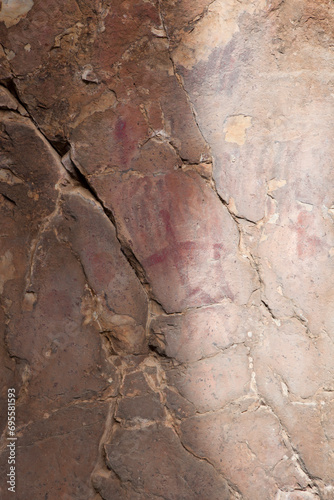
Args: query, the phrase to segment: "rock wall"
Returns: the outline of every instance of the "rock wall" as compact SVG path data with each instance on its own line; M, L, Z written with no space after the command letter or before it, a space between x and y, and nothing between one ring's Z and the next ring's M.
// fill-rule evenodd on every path
M330 0L58 0L4 0L0 8L1 221L0 256L1 328L1 498L24 500L297 500L334 499L334 292L333 171L334 79L334 3ZM7 388L16 389L16 493L8 492Z

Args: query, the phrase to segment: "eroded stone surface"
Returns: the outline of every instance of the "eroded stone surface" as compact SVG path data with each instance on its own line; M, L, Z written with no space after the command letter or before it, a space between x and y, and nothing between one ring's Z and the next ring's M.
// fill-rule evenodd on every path
M260 330L260 317L257 308L239 307L233 302L225 299L221 304L189 310L182 314L170 316L165 315L157 316L151 323L151 343L165 355L184 363L197 361L212 356L225 349L251 339L254 330Z
M230 407L223 411L208 415L191 417L182 424L182 441L201 457L209 456L217 469L229 478L246 498L255 499L259 498L268 499L274 498L277 490L276 478L272 477L272 472L280 463L281 467L279 479L283 483L285 488L306 487L308 483L308 478L292 459L291 451L284 442L281 432L280 423L271 411L259 406L255 401L251 401L249 407L244 409Z
M17 484L18 494L33 499L43 496L70 498L93 498L94 492L89 478L99 454L99 443L107 416L111 398L117 396L120 378L113 349L107 336L117 336L118 328L126 328L136 333L134 342L127 340L126 350L142 350L147 311L147 298L133 271L122 253L112 225L96 200L85 190L74 185L69 189L70 180L56 153L28 119L10 113L2 115L2 206L4 235L2 239L2 284L3 309L6 316L5 349L3 356L4 382L8 383L2 394L4 407L7 399L7 388L15 384L18 397L16 422L21 445L17 467L26 481ZM53 456L58 456L58 461L46 462L47 449L53 450L59 445L59 451L52 451ZM32 461L37 464L38 478L31 468ZM101 299L99 306L93 305L100 295ZM1 490L6 499L5 485L1 485ZM127 318L119 327L119 317ZM77 222L69 227L68 220ZM33 421L36 429L30 428ZM2 451L2 460L7 455ZM54 435L58 438L53 445Z
M107 464L123 482L129 481L144 497L155 496L172 499L195 498L229 499L227 483L219 475L211 465L204 461L199 461L184 449L172 429L156 425L141 429L128 431L117 430L113 436L113 444L106 446ZM143 450L147 450L147 461L142 461L140 457Z
M0 193L1 226L0 253L1 336L0 340L1 408L1 467L6 475L6 390L13 385L17 391L18 478L17 497L27 500L141 500L154 499L310 500L334 498L333 315L333 80L332 46L334 3L309 0L122 1L5 1L0 7ZM0 498L11 498L4 482L0 482Z
M241 345L232 347L223 352L216 355L189 365L185 368L171 372L170 377L170 382L175 384L180 393L188 400L193 403L199 412L205 412L220 409L229 402L239 398L248 392L251 380L251 373L248 366L248 351L245 346Z
M112 209L125 241L134 252L142 265L148 280L152 287L153 295L162 305L167 312L175 312L191 307L216 303L227 297L239 304L246 304L256 286L255 273L248 260L238 252L238 230L228 211L220 202L216 194L203 179L193 172L185 172L179 170L162 176L132 176L122 182L119 178L99 176L91 182L101 194L106 205ZM118 189L121 182L123 189Z

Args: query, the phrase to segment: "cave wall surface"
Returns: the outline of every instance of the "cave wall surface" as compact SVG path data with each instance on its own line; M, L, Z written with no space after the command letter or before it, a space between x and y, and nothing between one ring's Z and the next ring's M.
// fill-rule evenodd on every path
M0 499L37 500L334 500L334 231L334 139L334 3L330 0L19 0L4 0L0 9L0 198L1 220L0 257L1 330L0 345L1 412ZM16 494L7 491L7 388L16 388Z

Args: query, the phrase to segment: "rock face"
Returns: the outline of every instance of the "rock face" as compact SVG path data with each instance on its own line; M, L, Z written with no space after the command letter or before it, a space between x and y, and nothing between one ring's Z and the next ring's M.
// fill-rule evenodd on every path
M1 402L0 497L5 500L14 497L7 481L9 466L8 388L16 390L15 451L15 494L19 500L302 500L334 500L334 235L333 50L334 3L329 0L186 0L92 1L7 0L0 5L0 203L1 217L0 268L1 322L0 345Z

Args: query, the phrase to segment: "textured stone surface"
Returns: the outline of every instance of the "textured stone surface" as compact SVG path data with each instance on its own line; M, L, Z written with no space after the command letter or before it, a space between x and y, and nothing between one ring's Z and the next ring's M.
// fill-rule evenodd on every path
M156 316L151 323L151 343L159 349L165 355L183 363L197 361L214 355L230 347L250 340L248 333L255 329L258 330L260 325L260 315L257 308L251 307L240 308L233 301L225 300L221 304L189 310L181 314L171 316L167 315Z
M227 350L214 356L199 361L171 372L170 379L184 397L194 404L200 413L219 409L229 402L239 398L248 392L251 379L251 373L248 366L247 348L243 345L238 346L234 346Z
M142 0L134 2L118 0L22 1L0 1L0 298L0 425L0 499L12 498L4 479L8 471L6 412L8 387L15 387L17 395L17 498L28 500L216 500L334 500L334 370L333 259L334 253L333 136L333 1L308 0Z
M92 491L90 475L98 456L98 441L96 437L100 435L107 415L108 403L93 403L82 402L59 410L51 414L45 414L43 418L29 423L25 430L24 435L20 437L20 446L18 450L17 470L24 474L24 483L20 479L19 488L26 493L27 498L42 498L41 493L46 491L45 495L61 498L92 498Z
M293 454L284 441L279 421L272 412L250 400L248 408L231 407L219 412L202 416L196 416L186 420L182 425L182 441L197 455L201 457L209 456L217 469L231 480L245 498L258 498L269 499L274 498L277 491L277 484L281 483L284 488L291 488L307 487L309 480L293 458ZM276 468L280 468L278 477L276 477Z
M105 175L92 183L101 194L105 203L113 212L125 242L135 254L142 265L146 277L152 288L153 295L162 305L167 312L181 311L186 308L215 303L227 297L242 305L248 302L252 292L256 287L255 274L246 258L242 257L237 251L239 233L227 210L220 202L216 194L197 173L177 171L163 176L143 177L131 176L128 181L120 182L112 178L109 184Z
M178 438L173 430L167 427L162 427L155 425L141 429L125 431L117 429L112 437L113 445L106 445L107 464L123 482L128 481L140 492L145 492L143 496L174 499L191 498L200 499L204 498L221 499L229 498L227 484L214 468L206 462L197 460L183 448ZM141 460L142 450L146 450L146 461Z

